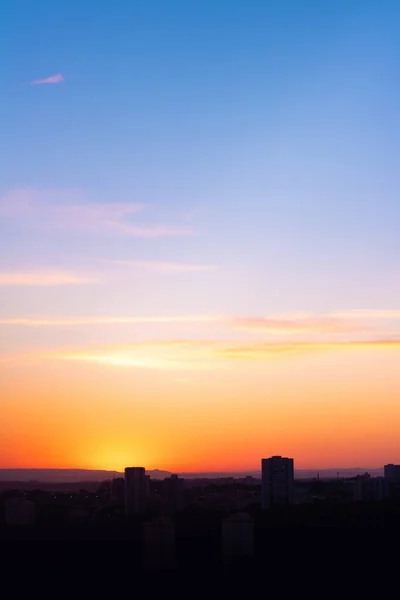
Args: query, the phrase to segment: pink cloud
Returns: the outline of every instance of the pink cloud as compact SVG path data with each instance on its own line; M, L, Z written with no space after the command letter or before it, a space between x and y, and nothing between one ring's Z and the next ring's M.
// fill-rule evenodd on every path
M124 316L102 316L94 317L90 316L76 317L44 317L40 318L22 317L0 319L0 325L21 326L75 326L80 325L84 326L101 325L147 324L152 323L161 324L184 323L208 323L221 321L221 317L209 315L177 315L173 316L152 316L146 317Z
M330 333L365 332L366 328L358 323L353 323L348 320L342 320L329 315L319 317L313 316L307 316L291 317L290 315L286 318L283 317L279 318L270 317L262 318L240 317L235 319L234 325L236 329L254 333L267 334L283 334L288 335L301 333Z
M349 318L352 319L369 319L373 320L388 319L400 319L400 309L355 309L351 310L335 313L337 317L345 319Z
M142 210L142 206L135 204L110 204L88 203L72 203L45 207L47 214L47 226L51 228L70 229L78 229L88 231L93 231L113 233L118 233L135 235L131 232L126 231L132 227L127 220L130 216L136 214Z
M163 224L141 224L132 222L132 216L140 212L145 208L142 204L134 203L93 203L87 202L82 192L75 190L45 190L23 189L10 191L0 201L0 216L18 219L21 225L26 219L30 228L35 227L42 230L73 230L114 235L148 238L154 238L166 236L180 236L193 234L192 230L188 228Z
M71 272L61 271L50 271L17 272L0 272L0 286L49 286L72 285L86 284L95 282L96 279Z
M35 202L38 200L36 191L32 189L18 189L6 193L0 200L0 216L27 216L33 213L35 208Z
M63 76L59 73L52 76L43 79L35 80L31 82L31 85L56 84L64 82L64 80Z

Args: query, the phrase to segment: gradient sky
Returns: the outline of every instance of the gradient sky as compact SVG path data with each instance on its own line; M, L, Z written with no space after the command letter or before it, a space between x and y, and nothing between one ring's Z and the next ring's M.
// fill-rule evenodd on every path
M294 456L296 468L376 466L400 460L400 222L399 3L395 0L177 0L63 1L5 0L0 25L0 467L71 467L120 469L129 464L179 471L257 469L261 457L276 454Z

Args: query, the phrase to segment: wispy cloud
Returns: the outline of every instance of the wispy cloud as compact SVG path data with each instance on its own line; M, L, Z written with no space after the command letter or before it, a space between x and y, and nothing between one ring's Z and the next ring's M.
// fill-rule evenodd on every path
M234 320L234 325L236 329L253 333L264 334L283 335L311 333L312 334L331 334L355 332L362 333L370 330L356 322L349 322L349 320L327 315L318 317L307 315L303 315L289 316L287 317L276 318L272 317L259 318L247 317L239 317Z
M338 342L315 342L305 341L265 342L257 344L242 341L235 344L220 340L176 339L126 344L114 344L69 348L55 348L40 352L27 352L17 355L0 357L0 363L7 366L30 365L39 365L51 361L79 362L97 364L111 367L121 367L137 369L168 370L177 371L176 376L182 378L181 371L204 371L236 369L239 362L252 363L273 362L279 360L293 360L302 356L334 353L371 351L376 352L385 351L400 352L400 338L396 339L381 338L373 340Z
M292 358L302 355L327 353L328 352L374 350L400 350L400 340L381 339L351 342L289 342L253 344L242 342L233 346L226 342L211 340L169 340L161 342L148 342L129 344L101 346L57 352L47 354L48 359L94 363L106 365L112 367L128 367L141 369L172 370L210 370L230 368L229 361L249 361L258 362Z
M0 325L40 327L75 326L115 325L134 324L142 324L153 323L158 324L181 323L204 323L220 321L222 317L206 315L180 315L175 316L152 316L146 317L124 316L118 317L114 316L84 317L47 317L41 318L21 317L0 319Z
M352 309L354 310L342 311L333 314L338 318L347 319L383 320L389 319L388 320L400 319L400 309Z
M278 335L282 340L295 341L307 339L311 342L338 341L338 335L341 339L354 341L367 337L389 337L400 334L396 326L389 322L400 317L400 311L389 309L385 311L352 311L322 315L315 315L304 313L292 313L262 317L216 315L208 314L150 316L124 315L104 315L94 316L90 315L74 316L12 317L0 320L0 325L57 327L62 326L92 326L101 325L190 323L197 324L215 323L227 332L240 332L259 335L269 342ZM44 285L53 283L93 282L95 278L74 273L55 272L55 273L39 273L3 274L3 285L31 284ZM181 264L155 263L168 271L168 268L180 270ZM117 261L125 265L131 261ZM183 270L190 266L182 265ZM0 272L0 285L2 281ZM387 318L387 323L382 323Z
M50 355L51 358L69 361L79 361L95 363L111 366L163 370L205 370L218 368L210 349L216 342L193 340L170 340L161 342L152 342L94 347L79 351L66 352Z
M227 359L235 359L255 361L266 361L287 356L334 351L380 349L400 350L400 339L379 339L375 340L353 341L325 342L315 342L303 341L272 343L274 342L253 345L249 344L243 344L218 350L217 354L220 358Z
M171 273L194 272L212 271L218 268L214 265L202 265L182 263L163 262L153 261L127 260L109 260L108 263L139 269L149 270L159 272Z
M97 279L92 277L65 271L44 271L22 272L11 272L0 272L0 286L54 286L71 285L90 284L98 281Z
M87 202L83 193L75 190L47 190L23 189L10 191L0 201L0 217L15 219L21 224L27 223L30 228L34 227L47 230L71 230L113 235L149 238L155 238L165 236L180 236L193 234L193 230L183 227L157 223L153 224L138 223L132 222L132 217L143 211L145 207L139 203L99 203Z
M59 73L55 74L46 78L35 80L31 82L31 85L55 84L56 84L64 82L64 77Z
M341 311L317 315L304 312L300 312L260 317L237 317L232 320L233 327L237 330L267 336L283 336L290 337L302 335L306 335L316 341L314 336L324 336L330 339L340 334L345 334L354 339L354 335L360 335L376 333L378 335L387 332L391 335L395 334L393 322L390 326L389 321L395 321L400 318L400 310L394 309L366 309L364 310L355 310Z

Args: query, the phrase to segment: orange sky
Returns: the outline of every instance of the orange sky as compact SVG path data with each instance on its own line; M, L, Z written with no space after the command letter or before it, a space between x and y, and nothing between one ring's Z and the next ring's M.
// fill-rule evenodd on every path
M2 389L5 402L0 428L2 443L1 467L55 467L121 469L130 464L176 471L244 470L258 468L261 457L276 454L294 456L297 468L376 467L392 461L400 461L398 441L400 417L398 368L400 344L388 347L374 344L326 350L324 345L306 352L273 357L270 351L258 358L219 358L213 344L183 344L146 345L142 360L154 360L150 367L134 367L127 361L127 345L108 348L108 355L116 360L99 362L81 359L81 351L74 360L68 349L65 360L60 354L30 357L17 357L3 368ZM164 365L166 347L171 365Z

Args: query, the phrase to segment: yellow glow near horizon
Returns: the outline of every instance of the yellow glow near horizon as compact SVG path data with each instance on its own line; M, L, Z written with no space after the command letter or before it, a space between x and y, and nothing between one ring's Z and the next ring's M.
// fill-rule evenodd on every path
M398 457L398 423L400 419L397 345L356 345L343 352L315 352L285 357L277 361L223 360L230 368L192 371L189 377L182 377L185 365L167 369L117 367L89 361L50 361L34 367L20 365L7 370L4 380L5 416L0 424L0 434L6 450L1 457L1 467L74 467L120 470L131 463L173 471L212 471L257 469L262 456L276 453L294 456L297 468L361 466L374 467ZM185 385L177 385L176 379L185 379ZM177 345L178 355L185 351Z

